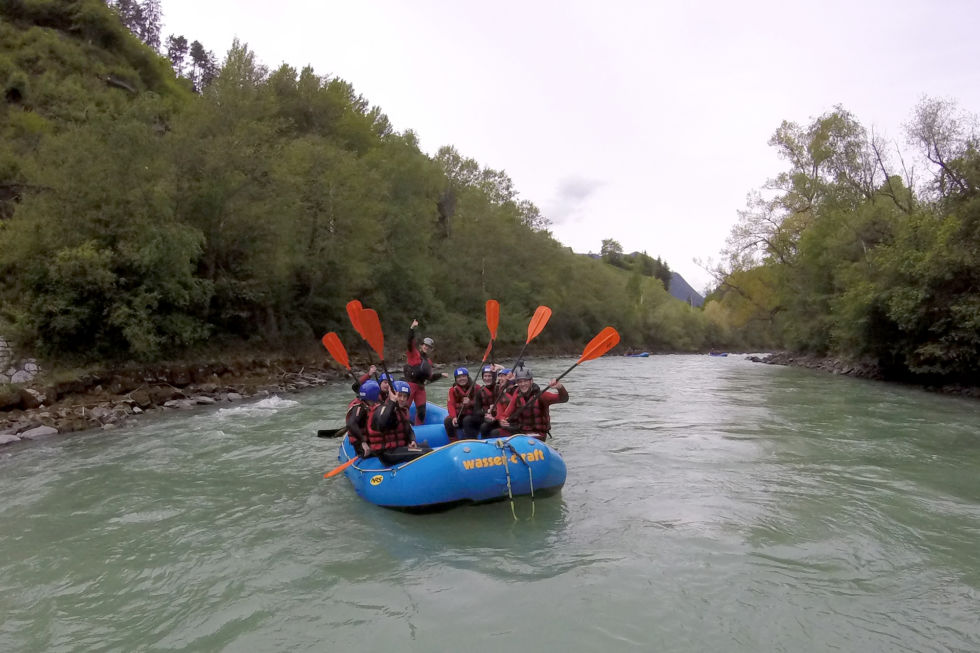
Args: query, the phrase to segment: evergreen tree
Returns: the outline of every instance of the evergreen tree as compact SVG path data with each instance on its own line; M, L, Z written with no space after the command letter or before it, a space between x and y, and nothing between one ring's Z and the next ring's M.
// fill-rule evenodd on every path
M160 36L162 13L159 0L106 0L107 5L114 9L124 26L145 44L154 50L160 50Z
M170 35L168 38L167 55L175 72L178 76L183 76L184 72L185 60L187 56L189 47L186 38L182 35L178 36Z

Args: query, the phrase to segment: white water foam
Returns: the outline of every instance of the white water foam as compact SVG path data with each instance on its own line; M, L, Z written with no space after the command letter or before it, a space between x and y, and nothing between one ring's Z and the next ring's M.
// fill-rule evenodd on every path
M282 409L290 408L300 405L297 401L281 398L277 395L273 395L252 404L230 408L223 408L218 411L217 415L219 419L242 416L257 415L266 415L275 413Z

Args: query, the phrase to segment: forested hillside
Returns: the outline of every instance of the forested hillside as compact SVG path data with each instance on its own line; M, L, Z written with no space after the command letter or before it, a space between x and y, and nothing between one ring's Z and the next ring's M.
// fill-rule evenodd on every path
M486 168L447 145L433 158L420 151L413 131L395 132L386 116L344 80L286 66L268 71L246 45L236 42L207 78L176 78L171 63L123 27L118 14L98 0L4 2L0 11L0 76L5 98L0 110L0 328L22 347L54 359L151 361L246 343L269 349L315 342L327 330L350 333L343 305L354 297L379 311L387 333L401 335L414 316L455 351L479 352L486 343L485 300L500 301L502 344L523 342L529 315L541 303L555 313L539 343L576 348L609 323L621 330L624 343L676 351L723 345L706 314L669 297L660 281L574 254L550 236L546 216L520 196L505 172Z
M778 348L868 361L890 378L974 382L980 359L980 160L975 119L945 100L925 99L913 111L906 134L910 152L868 130L842 107L803 125L784 121L771 140L788 165L756 193L733 229L724 261L715 271L717 287L700 310L668 296L669 266L645 253L626 255L617 241L604 240L601 258L576 255L552 238L547 217L519 193L505 171L489 169L447 145L432 157L421 151L412 130L400 131L348 81L285 65L269 71L246 45L236 42L221 60L196 41L159 33L159 1L9 0L0 5L0 303L0 331L22 348L57 361L162 360L243 346L272 351L314 344L329 329L353 338L343 305L354 298L379 311L388 337L398 339L415 316L451 352L480 355L487 338L483 307L490 297L501 302L500 345L521 345L533 308L546 303L555 313L537 344L574 351L608 323L622 331L624 345L660 351Z

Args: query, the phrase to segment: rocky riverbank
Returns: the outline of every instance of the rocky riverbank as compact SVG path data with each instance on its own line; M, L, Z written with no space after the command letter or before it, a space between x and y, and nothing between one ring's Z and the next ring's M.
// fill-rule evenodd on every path
M817 369L836 374L878 380L883 380L883 376L875 363L866 361L851 361L843 359L830 357L824 357L786 352L777 352L760 357L756 356L749 356L748 360L769 364L802 367L810 369Z
M317 356L252 358L221 362L187 364L179 363L149 367L129 367L86 372L61 381L50 380L33 359L12 362L8 349L3 351L5 358L0 370L11 381L0 384L0 445L48 435L94 429L111 430L130 423L142 416L212 404L234 403L249 398L289 393L334 382L345 382L343 371ZM749 360L770 364L797 366L867 379L885 380L880 371L873 363L780 352L763 356L748 356ZM929 390L980 398L980 387L946 386L923 386Z
M351 383L344 370L329 360L325 353L307 353L297 357L273 352L263 357L239 357L228 362L189 363L113 368L82 373L46 370L33 359L18 359L0 336L0 374L7 373L6 379L0 378L0 445L50 435L94 429L111 430L131 423L141 416L204 405L230 403L249 398L289 393L334 382ZM577 345L563 346L538 347L537 356L578 355ZM464 351L440 350L441 360L473 365ZM512 357L522 348L515 345L495 349L499 357ZM367 372L368 361L351 359L354 371ZM440 371L445 371L446 362L433 366ZM399 367L390 370L397 375Z
M890 381L875 363L870 361L856 361L839 358L817 356L787 352L778 352L762 356L747 356L750 361L769 364L793 366L821 370L835 374L882 381ZM919 384L910 384L915 385L929 391L970 397L980 399L980 386L968 386L956 384Z
M245 359L228 363L176 364L153 367L133 367L84 373L65 381L48 381L43 373L27 382L0 385L0 445L43 436L92 429L110 430L131 422L142 415L219 403L232 403L250 397L292 392L341 380L343 375L319 358Z

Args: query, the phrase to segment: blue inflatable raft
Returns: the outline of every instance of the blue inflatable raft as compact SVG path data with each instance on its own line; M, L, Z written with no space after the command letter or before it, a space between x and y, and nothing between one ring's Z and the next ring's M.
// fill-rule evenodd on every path
M624 354L624 356L629 357L647 357L651 356L649 352L643 352L639 353L634 353Z
M483 440L460 440L450 444L443 425L447 410L430 403L427 407L425 424L414 427L418 444L433 447L432 451L416 459L389 468L376 457L359 460L344 471L358 495L370 502L383 507L409 511L424 511L444 509L456 504L490 502L523 495L542 496L555 493L563 486L566 476L566 464L557 451L534 437L521 435ZM338 459L342 464L356 455L346 435L341 444Z

